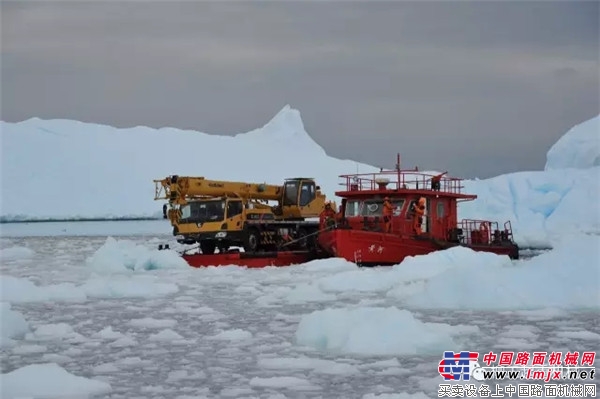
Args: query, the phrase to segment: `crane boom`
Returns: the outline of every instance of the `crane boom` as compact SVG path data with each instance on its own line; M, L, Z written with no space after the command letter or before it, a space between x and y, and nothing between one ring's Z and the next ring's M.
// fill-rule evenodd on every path
M236 197L244 199L265 200L271 200L276 201L281 200L283 193L283 186L263 183L255 183L237 182L205 179L205 177L170 176L161 180L154 180L156 186L155 195L155 200L168 200L173 204L185 204L189 199L207 197Z

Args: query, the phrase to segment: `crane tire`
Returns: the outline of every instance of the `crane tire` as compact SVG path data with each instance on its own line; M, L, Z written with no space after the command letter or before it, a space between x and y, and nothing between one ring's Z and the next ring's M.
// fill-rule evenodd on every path
M251 228L247 230L244 241L244 251L252 253L257 252L259 248L260 238L259 231L255 228Z

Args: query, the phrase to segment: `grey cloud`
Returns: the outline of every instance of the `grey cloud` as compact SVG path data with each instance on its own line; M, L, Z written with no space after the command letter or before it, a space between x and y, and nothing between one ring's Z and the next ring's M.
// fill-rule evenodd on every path
M598 2L282 2L158 2L26 1L2 3L2 118L13 122L34 116L46 118L64 117L119 126L151 125L190 128L210 133L231 134L259 127L286 103L300 110L308 131L331 155L391 167L396 149L403 152L406 164L448 170L467 177L491 175L525 169L541 169L547 148L569 127L598 113Z

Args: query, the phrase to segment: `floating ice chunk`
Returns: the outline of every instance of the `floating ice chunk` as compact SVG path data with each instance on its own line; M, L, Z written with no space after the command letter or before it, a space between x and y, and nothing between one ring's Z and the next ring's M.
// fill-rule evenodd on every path
M253 389L242 387L229 387L221 390L219 394L220 397L238 397L242 395L249 395L254 393Z
M179 288L176 284L153 281L155 279L147 279L142 276L132 276L128 278L90 278L81 288L89 297L96 298L149 298L160 297L179 292Z
M93 367L92 371L96 374L106 374L117 373L119 370L115 365L114 363L105 363L97 366Z
M12 353L22 355L38 353L42 353L47 351L47 347L42 345L21 345L23 346L19 346L12 349Z
M184 340L184 339L181 335L174 331L170 329L166 329L159 332L150 336L148 339L150 341L157 341L161 342L168 341L177 341Z
M600 334L593 332L585 330L579 331L558 331L555 335L560 338L564 338L570 340L579 340L592 341L596 341L600 342Z
M298 326L296 333L296 344L313 347L319 350L370 355L415 354L440 353L446 348L456 346L452 335L465 333L465 329L437 323L425 323L416 319L410 312L393 307L385 308L347 308L329 309L313 312L303 317Z
M39 286L27 279L3 275L0 275L0 285L2 288L2 300L15 303L37 302L56 301L82 301L86 300L86 295L81 289L70 283L64 283L55 285Z
M600 296L598 288L598 278L600 271L600 236L582 235L575 237L569 236L558 242L553 250L530 259L513 262L493 262L495 258L503 258L492 254L479 254L480 259L490 261L482 264L471 263L437 275L428 280L423 290L405 300L405 304L414 308L497 310L538 309L554 308L561 309L600 309ZM539 282L543 275L543 283Z
M356 366L344 363L340 363L333 361L321 359L304 357L290 358L283 357L281 358L260 358L257 362L258 367L277 370L289 369L304 370L311 370L323 374L333 374L342 375L359 373L359 370Z
M5 374L0 374L0 384L3 398L48 397L62 398L106 394L112 391L110 384L104 382L81 377L70 373L55 363L48 363L44 364L34 364L23 367Z
M235 329L231 330L226 330L218 333L210 338L218 340L239 341L246 340L252 338L252 333L241 329Z
M114 347L118 348L125 347L137 346L138 342L134 339L130 337L126 336L121 338L120 338L113 342L109 344L110 347Z
M96 333L91 336L93 338L97 338L105 340L115 340L117 339L127 337L123 333L116 331L113 330L112 326L108 326Z
M54 324L46 324L38 326L33 333L27 334L25 338L28 340L40 341L63 340L74 340L81 341L82 336L74 331L72 327L65 323L56 323Z
M255 377L250 380L249 383L250 386L270 388L304 389L320 389L320 387L311 383L309 380L303 378L288 376L281 376L277 377L264 378Z
M197 372L190 373L186 370L178 370L169 372L166 381L168 383L179 382L177 381L189 379L194 380L200 380L206 378L206 373L201 370Z
M35 252L29 248L20 246L11 247L0 249L0 261L9 261L30 258L34 256Z
M166 381L168 383L175 382L188 378L188 371L186 370L176 370L178 371L173 371L169 372Z
M144 360L139 357L135 356L131 356L133 357L128 357L120 359L116 362L114 362L118 365L126 367L141 367L152 364L153 363L149 360Z
M378 368L399 367L400 363L396 357L392 359L379 361L365 364L358 366L362 369Z
M129 322L129 324L135 327L140 328L146 328L150 329L159 328L167 328L174 327L177 323L177 321L173 319L164 319L144 318L139 319L134 319Z
M190 268L186 261L175 252L170 250L166 250L150 249L146 247L129 240L117 240L112 237L108 237L104 245L97 250L92 256L87 259L87 263L90 268L100 272L121 272L145 270L167 269L180 268Z
M11 345L13 339L22 338L30 329L29 324L21 313L12 309L9 303L0 302L0 347Z
M327 294L320 290L318 286L313 284L300 284L287 293L283 298L286 302L293 304L299 304L311 302L318 302L333 301L337 299L337 296L332 294Z

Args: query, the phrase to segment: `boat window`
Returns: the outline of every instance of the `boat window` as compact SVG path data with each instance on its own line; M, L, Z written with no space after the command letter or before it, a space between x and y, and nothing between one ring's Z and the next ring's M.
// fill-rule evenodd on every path
M243 208L242 201L240 200L229 200L227 204L227 218L231 218L236 216L242 213Z
M302 206L306 206L312 201L315 199L315 183L311 181L306 181L302 183L300 194L300 201L299 205Z
M383 200L373 200L358 201L356 200L348 201L346 204L345 217L361 216L365 216L369 217L374 216L383 216ZM392 204L396 206L393 215L396 216L400 215L405 202L405 199L398 199L396 200L391 200Z
M360 201L356 201L355 200L351 201L347 201L345 209L345 215L346 217L350 217L359 216L360 206Z
M409 205L406 212L406 219L411 219L414 214L413 209L415 205L416 207L417 202L416 200L412 200L409 204Z
M283 205L295 205L297 204L298 194L298 187L299 181L287 181L285 184L284 194Z
M393 216L399 216L401 212L405 202L404 198L399 200L394 200L393 199L392 204L396 206L396 208L393 213Z
M442 202L438 202L437 205L437 217L442 218L440 217L444 217L444 203Z
M367 200L363 202L361 216L381 216L383 213L383 200Z

